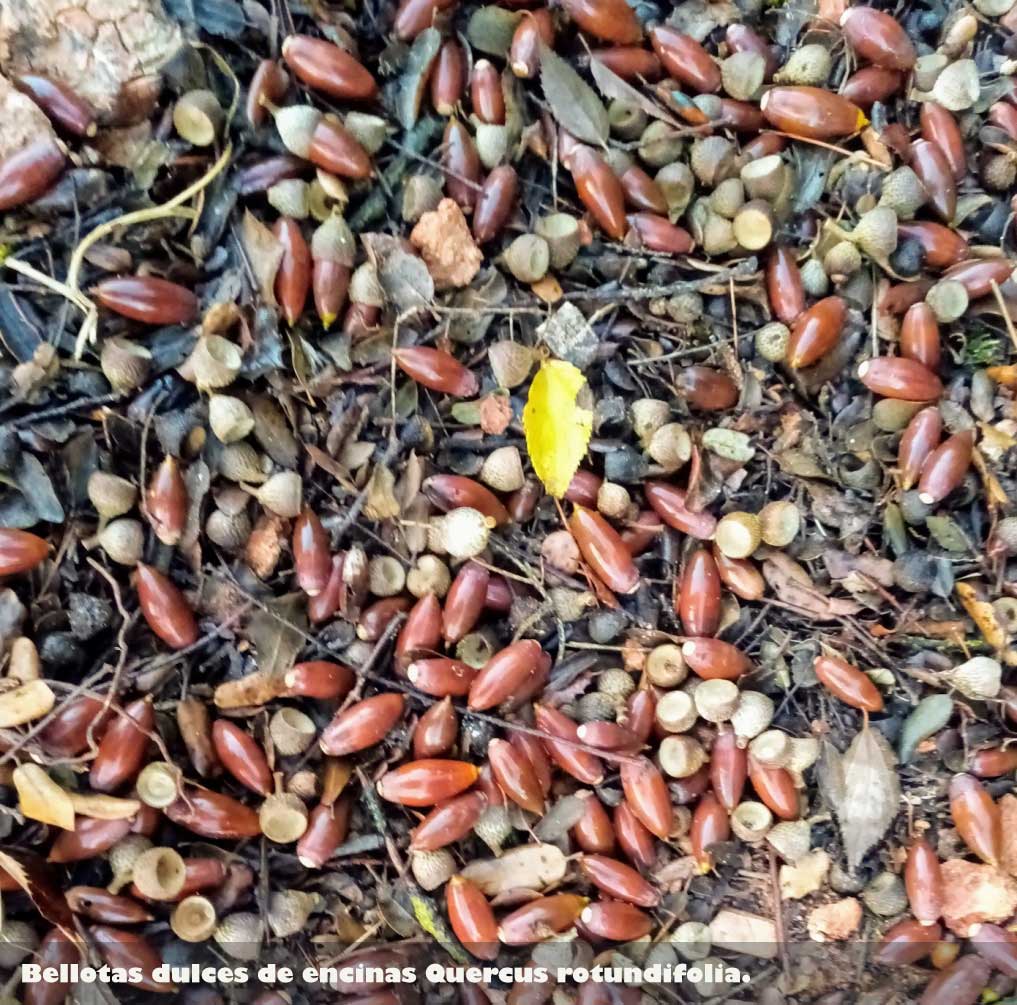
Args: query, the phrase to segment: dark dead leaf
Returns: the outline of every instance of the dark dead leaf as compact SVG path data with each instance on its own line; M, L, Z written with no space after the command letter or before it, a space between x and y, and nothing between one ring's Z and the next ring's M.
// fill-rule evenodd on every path
M416 37L410 50L399 85L398 112L400 124L407 129L412 129L418 119L423 98L433 65L442 43L441 33L435 27L428 27Z
M0 870L11 876L28 896L43 918L66 933L71 940L78 941L73 917L59 888L56 884L48 866L37 855L21 850L10 849L0 852Z
M546 45L542 44L540 77L544 95L557 122L578 139L588 143L603 145L608 137L609 127L607 111L600 99L571 66Z
M306 630L307 626L304 599L302 595L293 594L267 603L268 612L258 609L253 612L248 624L248 634L257 651L259 670L273 677L280 676L290 669L304 643L301 633L295 629Z
M397 312L428 305L433 301L435 290L434 283L423 260L405 249L402 241L389 235L373 233L360 236L369 256L377 268L378 278L388 300Z

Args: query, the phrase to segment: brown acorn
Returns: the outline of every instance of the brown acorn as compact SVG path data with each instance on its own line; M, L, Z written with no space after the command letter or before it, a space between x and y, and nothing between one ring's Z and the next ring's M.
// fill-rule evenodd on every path
M840 296L830 296L817 302L793 321L787 352L788 365L796 369L814 364L830 352L840 340L846 317L846 303Z
M870 712L877 712L883 710L884 704L882 696L871 679L855 666L837 657L826 655L817 656L814 662L814 671L821 684L836 697L853 707Z
M651 30L650 37L654 50L668 74L698 93L711 93L720 89L721 75L719 66L702 45L692 37L662 23Z
M898 357L876 357L861 363L857 375L869 390L885 397L913 401L929 401L937 399L942 394L942 384L938 377L917 361Z
M47 137L30 143L0 161L0 211L7 211L37 198L50 189L63 171L66 158L63 150L54 139Z
M623 0L565 0L563 5L570 17L581 30L603 41L623 45L632 45L639 42L642 36L642 29L632 8Z
M989 865L996 865L1000 858L1003 838L1000 810L980 782L969 774L957 774L951 780L949 793L951 816L959 834L971 851Z
M186 522L189 503L186 486L176 458L167 455L154 473L145 495L145 511L157 538L165 544L173 546L179 542Z
M944 898L944 888L939 859L929 842L920 838L914 841L909 848L905 868L905 886L910 907L917 920L924 926L934 925L942 914Z
M371 73L350 54L331 42L305 35L290 35L283 42L281 51L283 59L296 76L305 84L334 98L349 100L365 100L373 98L377 92L377 85Z
M630 552L619 535L602 515L577 505L569 519L569 529L585 560L597 576L613 591L626 594L634 592L639 585L639 574Z
M383 799L412 807L428 807L449 799L473 785L480 773L476 766L462 761L435 759L426 759L410 762L390 771L381 778L377 784L378 793Z
M858 131L865 126L868 120L857 106L839 95L819 87L773 87L763 95L760 106L767 121L777 129L795 135L814 139L829 140L840 139Z
M673 814L667 786L658 768L644 756L621 764L621 779L626 801L633 813L648 830L665 841L671 832Z
M433 391L458 397L471 397L479 391L479 381L476 375L460 363L450 354L442 350L425 347L396 348L392 354L398 367L412 379Z
M940 502L961 484L971 464L974 449L975 435L974 430L964 430L948 438L931 453L923 465L918 485L919 499L928 506Z
M939 409L933 405L922 409L912 417L905 430L900 442L898 453L898 465L901 476L901 487L906 491L915 485L928 459L939 443L942 430L942 419Z
M322 732L319 742L323 752L330 756L343 756L363 750L380 742L401 718L405 708L405 696L397 693L384 693L362 700L339 712Z
M95 111L86 100L61 81L39 74L20 74L12 78L12 82L19 91L28 95L46 114L59 129L80 137L93 137L97 131Z
M462 876L456 875L451 878L446 887L446 906L453 932L471 954L482 960L495 960L499 954L498 925L491 907L481 891L476 885Z
M235 724L224 719L219 719L213 724L212 731L213 744L219 759L227 771L243 785L255 793L266 796L273 792L273 782L272 773L263 751L250 734Z
M0 528L0 576L9 576L30 571L42 563L49 551L49 544L40 537L26 531L9 528Z
M598 152L583 144L575 149L567 165L572 175L579 198L601 228L612 238L619 241L625 236L627 225L625 213L625 197L621 182Z
M143 563L137 563L136 584L140 608L147 623L154 633L173 649L183 649L197 641L199 635L197 623L192 610L181 592L169 579L156 569Z

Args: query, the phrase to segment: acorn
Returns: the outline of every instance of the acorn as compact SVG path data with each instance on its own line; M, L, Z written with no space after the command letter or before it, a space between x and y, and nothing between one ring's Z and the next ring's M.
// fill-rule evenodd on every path
M773 826L773 814L763 803L752 801L745 801L738 804L731 813L730 821L731 829L735 836L749 844L753 844L762 841Z
M87 489L89 499L104 523L128 512L133 508L137 499L137 488L129 480L101 471L94 471L89 478Z
M322 902L322 895L298 890L287 889L272 892L269 897L268 909L266 913L269 928L277 938L286 938L295 935L304 929L312 913Z
M506 446L495 449L487 456L481 469L480 480L493 489L500 492L514 492L521 488L525 480L520 452L516 446Z
M740 178L734 177L726 179L717 186L709 196L709 201L711 209L720 216L733 220L738 212L744 206L746 197L745 188Z
M104 375L115 392L131 392L143 385L148 375L151 364L151 353L146 347L124 338L116 337L108 337L104 339L100 357L100 366Z
M141 522L128 518L120 518L111 521L99 533L98 542L110 560L122 565L133 566L139 562L144 552L144 531Z

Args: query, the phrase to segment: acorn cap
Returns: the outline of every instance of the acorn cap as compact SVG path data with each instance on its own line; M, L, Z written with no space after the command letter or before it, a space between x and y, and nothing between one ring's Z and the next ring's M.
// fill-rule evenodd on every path
M861 254L856 246L850 240L837 242L826 254L823 260L824 271L829 276L839 281L852 275L860 269L862 264Z
M802 86L820 86L826 83L832 67L832 60L829 50L823 45L816 43L809 43L793 50L784 66L775 73L773 78L774 82Z
M287 844L299 840L307 829L308 821L308 811L302 800L293 794L286 792L279 792L267 797L259 810L259 824L263 835L271 841L281 844Z
M106 520L123 515L131 510L136 502L138 493L136 486L126 479L106 472L95 471L90 475L87 487L87 493L92 504L100 516Z
M480 481L499 492L513 492L523 487L525 479L520 451L516 446L510 445L497 448L488 455L481 468Z
M284 145L291 153L306 159L310 151L314 132L322 117L322 113L310 105L292 105L281 108L271 108L277 130Z
M251 912L236 912L225 917L212 934L215 941L227 955L240 960L257 960L264 931L264 927L259 915Z
M177 767L164 761L154 761L145 766L136 779L135 788L138 798L148 806L161 809L173 803L179 796L182 775Z
M224 112L214 93L206 89L197 89L185 93L175 103L173 113L173 123L178 134L189 143L195 146L209 146L214 142L221 129L224 119Z
M761 538L760 521L755 515L743 512L735 512L724 515L716 526L714 540L721 553L728 558L737 559L748 558L760 544Z
M322 898L319 894L289 889L270 893L268 908L266 915L269 927L276 938L287 938L303 930L311 914L322 903Z
M349 290L349 296L350 302L379 308L385 305L385 293L378 278L377 269L373 263L365 262L356 268L351 275Z
M457 871L455 860L447 849L443 848L433 851L411 851L411 870L416 881L424 890L429 892L436 889L450 879Z
M811 845L811 829L807 820L795 820L778 822L766 835L766 841L780 857L790 864L794 865L809 852Z
M772 547L783 548L790 544L798 534L802 517L797 506L792 501L780 500L766 504L758 515L760 531L763 542Z
M191 354L182 369L201 391L212 390L225 387L232 383L240 371L242 363L242 352L236 344L221 336L212 334L199 338Z
M303 505L303 485L301 476L293 471L278 471L268 477L262 485L258 486L243 485L265 508L275 515L288 519L294 519L299 515Z
M790 329L780 321L774 321L763 326L755 332L754 342L756 351L763 359L774 363L783 361L787 354L787 349L790 336Z
M144 551L144 529L139 521L128 518L119 518L112 521L98 533L98 542L110 560L123 565L136 565L140 560Z
M728 720L737 706L739 693L737 685L732 681L720 678L703 680L696 687L693 698L697 711L702 718L713 723L720 723Z
M310 747L317 733L317 728L313 720L303 712L293 707L283 707L275 712L269 722L269 732L276 750L281 756L294 756L302 753Z
M484 810L478 820L473 827L473 831L496 855L500 855L502 847L511 835L513 831L508 808L504 805L488 805Z
M784 732L774 729L768 729L755 737L749 745L749 751L753 759L760 764L769 767L785 767L789 762L791 751L790 737Z
M641 398L634 401L629 407L633 430L645 448L656 431L668 422L671 412L670 404L666 400L649 398Z
M299 220L306 219L310 212L309 200L310 196L309 191L310 187L307 181L297 178L288 178L277 182L268 189L266 197L270 205L281 215Z
M174 849L166 847L155 847L141 853L133 864L132 881L142 895L152 900L163 901L173 900L183 888L186 872L184 860Z
M910 220L928 199L928 194L912 168L905 164L883 177L879 205L891 208L901 220Z
M550 253L547 241L535 234L522 234L514 239L504 254L505 263L512 275L520 282L531 284L537 282L546 275L550 262Z
M125 885L130 883L135 863L142 854L153 847L153 843L147 836L139 834L128 834L113 846L107 854L107 859L114 878L108 888L109 892L116 894Z
M241 441L225 445L218 455L218 468L223 477L235 483L251 483L260 484L266 480L267 475L264 469L261 456L250 443Z
M676 471L690 461L692 453L692 441L690 435L682 423L666 423L653 432L646 450L652 460L668 473Z
M766 61L760 53L747 50L732 53L720 63L722 85L725 92L732 98L742 101L750 101L755 97L763 83L766 73Z
M655 708L655 720L662 728L670 733L682 733L692 728L698 719L699 714L692 696L688 692L681 690L674 690L662 695Z
M673 688L683 683L687 677L689 672L679 645L672 643L664 643L653 648L646 657L643 671L647 679L656 686L666 688Z
M767 834L773 825L773 814L764 804L754 801L745 801L738 804L732 812L730 820L732 832L740 839L750 844L761 841Z
M890 206L878 206L863 214L855 228L849 235L851 240L869 256L878 260L886 259L896 249L898 241L898 215ZM832 271L827 267L827 273Z
M170 918L170 927L176 936L186 942L196 943L203 942L212 937L218 926L218 921L214 905L208 898L198 895L193 895L185 898L176 905Z
M976 63L971 59L961 59L945 67L937 77L931 91L933 100L948 110L954 112L964 111L970 108L978 101L980 94L980 76Z
M104 339L100 357L100 366L104 375L115 392L124 392L135 390L145 382L151 366L151 353L146 347L127 339L119 337L109 337Z
M352 269L356 254L356 239L342 215L338 213L333 213L317 227L312 236L310 246L312 258L317 261L328 261Z
M469 507L459 507L448 512L438 522L440 528L438 533L444 551L454 558L461 559L476 557L486 548L494 520Z
M661 768L669 777L686 778L697 772L708 759L702 744L693 737L686 735L669 735L660 742L657 758Z
M947 279L942 279L931 287L926 294L925 301L931 308L939 323L948 324L957 320L965 314L969 305L969 298L966 287L958 281Z
M767 695L759 691L741 690L738 703L730 718L731 725L740 741L749 740L757 736L769 727L775 714L775 706L773 700Z
M371 558L368 564L368 588L370 593L377 597L389 597L398 595L403 591L406 581L406 572L402 562L390 555L381 555Z
M249 406L239 398L230 395L214 394L210 396L208 406L209 424L213 432L222 443L229 444L243 439L253 430L255 423L254 416Z
M406 587L411 594L418 599L432 593L439 598L444 597L451 584L451 574L447 564L439 556L426 554L419 557L417 563L408 572L406 578Z

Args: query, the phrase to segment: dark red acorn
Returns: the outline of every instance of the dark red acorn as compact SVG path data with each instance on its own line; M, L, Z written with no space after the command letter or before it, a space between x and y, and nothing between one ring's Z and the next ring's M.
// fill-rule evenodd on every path
M30 571L42 563L49 551L49 544L40 537L26 531L9 528L0 528L0 576L8 576Z
M225 769L243 785L255 793L265 796L269 795L273 789L272 773L263 751L251 735L235 724L220 718L212 725L212 739L217 754Z
M639 585L639 573L628 550L617 531L597 512L576 505L569 520L569 528L586 562L611 591L626 594L634 592Z
M136 569L136 585L140 607L145 620L156 635L172 648L183 649L197 641L199 634L197 623L191 608L181 591L163 574L151 566L139 562Z
M150 698L143 698L128 704L121 715L117 715L106 730L89 773L89 785L98 792L112 792L133 779L141 769L155 723L153 705Z

